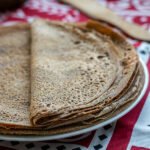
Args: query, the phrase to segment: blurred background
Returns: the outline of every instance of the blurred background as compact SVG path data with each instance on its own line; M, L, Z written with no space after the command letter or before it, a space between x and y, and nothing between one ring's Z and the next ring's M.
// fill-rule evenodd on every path
M0 23L8 23L6 24L12 23L18 21L31 21L35 18L39 17L54 20L59 20L73 22L85 21L87 20L87 16L82 13L80 13L77 9L73 9L71 6L61 3L56 0L0 0L0 12L1 10L0 17ZM99 3L106 6L130 22L134 22L143 26L145 27L143 28L149 29L150 27L150 0L98 0Z

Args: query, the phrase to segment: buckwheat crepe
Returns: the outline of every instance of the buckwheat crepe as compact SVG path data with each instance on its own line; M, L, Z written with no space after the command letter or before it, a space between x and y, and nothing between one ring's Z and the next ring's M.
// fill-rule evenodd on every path
M46 126L59 125L58 122L66 122L70 119L74 119L74 122L81 117L86 114L86 118L91 116L92 111L96 112L95 109L99 104L99 110L103 108L105 103L109 104L115 98L123 91L131 80L136 70L138 63L138 58L132 46L131 46L124 40L121 42L115 41L104 35L95 31L96 28L98 30L99 23L95 22L90 22L85 26L77 26L45 22L38 20L32 24L32 36L31 77L31 104L30 108L31 116L31 120L34 126ZM99 28L104 32L106 29Z
M9 27L4 27L0 29L0 66L2 71L0 73L0 110L0 133L7 134L24 134L29 135L33 134L37 135L56 134L73 131L88 127L101 122L119 113L128 107L137 97L140 93L144 82L144 76L143 69L140 63L137 55L134 49L120 34L115 32L110 28L104 25L94 21L90 21L84 24L74 24L70 23L50 22L41 20L37 20L30 25L26 24Z

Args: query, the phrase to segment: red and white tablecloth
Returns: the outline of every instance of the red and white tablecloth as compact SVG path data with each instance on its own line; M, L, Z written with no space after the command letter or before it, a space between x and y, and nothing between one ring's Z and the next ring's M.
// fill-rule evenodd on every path
M29 142L0 141L0 150L106 150L104 149L113 150L150 150L150 82L149 86L145 95L137 106L133 110L123 117L116 122L115 122L97 130L80 136L60 141ZM68 22L78 22L85 21L89 18L78 11L63 3L59 3L55 0L28 0L23 7L16 10L12 12L8 12L4 14L0 14L0 24L4 24L8 25L13 24L19 21L26 21L31 22L35 18L44 18L52 20L60 20ZM100 3L102 3L110 8L130 22L135 22L143 26L150 31L150 0L99 0ZM144 61L147 65L150 75L150 57L149 59L150 51L150 43L137 41L133 40L130 40L137 50L140 56Z

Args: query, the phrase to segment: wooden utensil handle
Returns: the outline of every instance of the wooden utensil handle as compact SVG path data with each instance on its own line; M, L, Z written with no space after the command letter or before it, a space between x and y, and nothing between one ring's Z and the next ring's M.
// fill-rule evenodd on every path
M109 9L101 5L95 0L60 0L71 5L77 8L89 16L95 19L104 21L116 26L126 33L132 37L136 39L150 41L150 33L143 28L136 24L132 23L130 23L124 20L119 16L115 13Z

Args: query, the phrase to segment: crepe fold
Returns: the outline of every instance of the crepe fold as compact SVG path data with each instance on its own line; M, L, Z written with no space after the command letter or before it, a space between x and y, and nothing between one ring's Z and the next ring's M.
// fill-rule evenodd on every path
M142 90L144 82L144 73L138 57L133 47L126 41L124 37L107 26L94 21L89 21L88 23L78 24L54 22L50 22L41 20L36 20L31 25L27 24L8 27L4 27L0 29L0 65L1 69L0 76L1 91L0 98L0 133L7 134L25 134L29 135L34 134L39 135L64 133L85 128L104 121L126 109L130 105L134 102Z
M78 121L79 121L80 116L82 121L92 117L94 113L100 110L108 105L122 93L124 92L136 72L138 65L138 58L132 46L131 46L123 40L123 42L117 40L95 31L101 29L104 33L107 28L99 28L99 23L90 21L87 25L79 26L71 25L60 23L52 23L40 21L35 21L32 25L32 45L31 80L31 120L34 126L42 126L53 127L62 124L72 123Z

